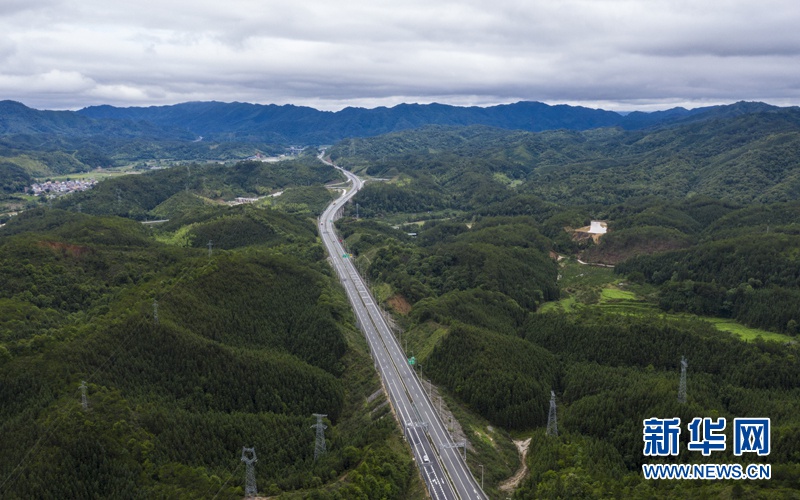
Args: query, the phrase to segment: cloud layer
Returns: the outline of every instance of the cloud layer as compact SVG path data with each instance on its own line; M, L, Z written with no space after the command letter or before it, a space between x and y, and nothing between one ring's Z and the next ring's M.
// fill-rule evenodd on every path
M0 98L17 100L41 109L73 109L93 104L136 105L168 104L192 100L209 100L304 104L322 109L418 102L483 105L524 100L577 104L623 110L702 105L740 100L761 100L780 105L800 104L800 5L794 0L705 0L562 0L426 1L351 0L340 2L316 0L234 0L220 1L135 0L117 3L106 0L7 0L0 5Z

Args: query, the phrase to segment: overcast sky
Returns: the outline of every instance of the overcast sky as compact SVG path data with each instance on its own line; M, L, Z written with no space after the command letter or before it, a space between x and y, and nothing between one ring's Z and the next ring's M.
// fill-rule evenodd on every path
M372 107L406 102L487 105L528 100L582 105L622 111L663 109L679 105L690 107L754 99L778 105L800 105L800 2L793 0L407 0L292 0L0 0L0 99L14 99L39 109L76 109L93 104L152 105L205 100L306 105L334 111L347 106Z

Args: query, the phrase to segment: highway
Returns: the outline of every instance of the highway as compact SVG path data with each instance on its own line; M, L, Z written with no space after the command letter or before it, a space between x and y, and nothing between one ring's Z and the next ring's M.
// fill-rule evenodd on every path
M469 471L459 449L455 447L445 426L406 358L374 299L337 237L333 224L339 216L342 206L363 187L363 181L354 174L330 163L325 162L338 169L347 177L351 187L342 191L342 195L329 206L321 216L318 229L333 265L346 291L360 327L368 342L373 359L396 416L411 447L415 461L433 499L488 499Z

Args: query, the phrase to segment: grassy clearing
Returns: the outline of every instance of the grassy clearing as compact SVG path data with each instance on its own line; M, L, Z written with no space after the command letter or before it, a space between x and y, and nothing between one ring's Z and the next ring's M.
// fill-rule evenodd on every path
M403 333L403 347L408 347L408 351L414 353L415 357L421 360L425 360L432 352L438 342L448 331L447 327L431 321L429 321Z
M632 292L624 290L617 288L610 287L608 288L604 288L601 293L601 301L605 302L610 301L635 301L639 300L636 295Z
M117 177L134 174L141 174L141 171L133 171L129 168L121 168L119 169L111 169L95 170L87 172L83 172L54 176L47 176L47 178L55 181L78 180L94 179L100 181L109 178ZM42 178L38 180L45 180Z
M613 286L609 286L601 290L598 306L607 312L631 315L639 315L657 313L661 312L654 303L645 300L631 291L621 289Z
M715 318L683 313L675 314L662 311L653 299L657 289L651 285L627 283L619 276L614 274L612 269L579 264L571 259L565 259L561 265L559 284L568 296L556 302L547 302L540 307L539 312L550 312L554 311L573 312L586 307L595 307L609 313L632 315L646 315L655 314L666 320L680 320L691 319L705 321L712 324L719 330L734 334L745 341L752 341L758 337L768 341L789 342L796 339L786 335L748 327L727 318Z
M573 259L564 259L560 265L560 277L559 284L564 289L568 289L572 287L586 288L593 287L602 287L619 279L619 277L614 275L613 269L580 264Z
M192 242L191 231L194 225L187 225L182 227L173 233L155 233L154 238L160 242L169 245L181 247L190 247Z
M405 213L387 214L380 218L381 220L391 226L401 226L405 224L413 223L419 225L423 224L428 221L453 219L455 218L464 217L465 213L457 210L449 209L437 211L410 213Z
M764 340L780 342L789 342L797 340L790 336L760 329L747 327L727 318L715 318L699 317L703 320L713 324L718 330L725 331L736 334L745 341L750 341L755 340L758 336Z
M373 284L371 290L375 298L379 303L384 303L390 296L394 295L394 291L390 284L384 283L380 283L378 284Z

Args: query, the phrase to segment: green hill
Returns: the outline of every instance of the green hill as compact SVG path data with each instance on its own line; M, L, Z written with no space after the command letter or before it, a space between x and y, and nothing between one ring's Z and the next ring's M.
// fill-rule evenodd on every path
M180 191L162 202L149 212L154 216L163 219L167 219L179 216L184 213L200 208L212 205L212 202L197 195L186 191Z
M788 108L754 112L654 130L626 131L619 129L600 129L581 132L577 131L518 132L482 127L432 127L368 139L348 139L331 150L331 157L343 166L378 177L409 176L415 198L436 200L417 205L470 209L523 193L561 204L618 203L635 197L654 196L677 199L701 195L736 202L784 202L800 198L800 164L795 160L800 143L800 110ZM388 204L384 210L394 207L405 210L405 206Z
M797 200L792 188L797 169L793 151L799 140L796 110L749 110L743 105L735 115L644 131L605 130L528 133L481 128L435 128L343 142L331 151L338 163L384 180L371 182L356 198L363 220L346 217L337 222L345 243L385 307L394 309L405 348L450 404L533 441L527 462L530 472L512 498L697 498L714 497L791 498L797 488L800 424L797 392L798 274L800 249ZM694 418L711 416L728 419L765 415L772 419L773 452L767 459L720 453L710 459L687 450L683 439L679 456L652 459L642 454L642 420L680 417L683 427ZM647 481L641 477L644 463L700 464L707 462L741 464L769 460L774 474L769 482ZM481 447L484 428L469 417L459 419L473 448L467 451L467 463L484 463L491 454ZM573 229L588 226L591 220L606 220L609 231L596 242L572 237ZM688 403L678 403L679 361L685 354L689 359ZM556 393L559 437L545 436L550 389ZM716 328L720 321L770 330L760 339L757 331L743 337ZM576 258L617 265L612 269L579 264ZM504 477L493 470L492 495Z
M404 498L420 488L394 422L387 414L384 398L366 400L379 387L364 340L354 334L350 311L324 260L311 223L292 215L241 207L230 209L219 207L203 213L232 223L213 226L214 236L223 243L230 234L230 249L213 251L157 243L148 228L131 220L44 209L25 212L0 230L0 370L0 435L13 438L0 440L0 495L4 498L50 497L55 498L237 498L243 495L242 446L255 446L258 454L256 477L259 491L274 495L283 491L326 498L379 498ZM328 455L314 461L313 413L327 413ZM233 242L242 236L237 219L273 229L268 239ZM87 381L87 409L82 409L80 382ZM367 474L377 467L391 467L392 474Z
M336 171L320 162L312 155L307 155L294 160L271 163L252 161L240 162L232 166L214 165L192 165L155 171L144 175L131 175L109 179L96 185L93 189L62 198L53 204L57 207L70 210L77 210L79 205L82 212L98 215L115 215L142 220L163 217L168 210L180 210L197 204L197 200L185 195L186 192L205 198L219 201L230 200L243 196L248 197L263 195L290 187L318 185L340 178ZM170 198L183 192L184 194L167 203Z

